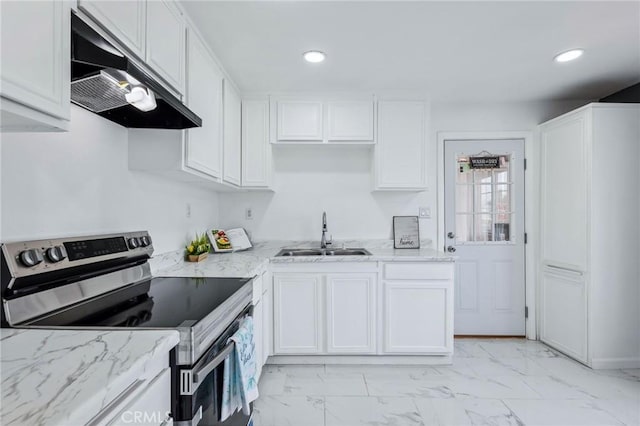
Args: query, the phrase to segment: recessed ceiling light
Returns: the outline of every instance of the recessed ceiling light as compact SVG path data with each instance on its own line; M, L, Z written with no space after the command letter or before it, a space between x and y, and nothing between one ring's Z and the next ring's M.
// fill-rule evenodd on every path
M583 49L573 49L559 54L555 56L554 60L557 62L566 62L574 60L580 57L584 53Z
M308 51L303 54L304 58L307 62L314 63L318 63L324 61L326 57L326 54L320 51Z

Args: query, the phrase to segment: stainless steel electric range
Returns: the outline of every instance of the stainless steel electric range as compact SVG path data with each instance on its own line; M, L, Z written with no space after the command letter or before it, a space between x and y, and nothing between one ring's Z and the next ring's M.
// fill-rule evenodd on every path
M252 286L250 278L152 278L148 261L153 251L152 240L147 232L128 233L9 243L2 246L1 274L2 308L2 327L77 328L170 328L180 331L180 344L171 352L172 374L172 415L176 426L249 425L250 417L239 412L221 424L219 417L221 398L223 361L234 347L226 341L237 329L242 318L252 314Z

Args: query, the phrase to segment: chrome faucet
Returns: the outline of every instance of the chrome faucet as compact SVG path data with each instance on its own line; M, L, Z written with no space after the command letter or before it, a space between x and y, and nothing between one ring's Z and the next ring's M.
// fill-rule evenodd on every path
M322 219L322 235L320 245L321 248L327 248L327 245L331 245L332 244L332 240L331 236L329 240L328 241L326 237L327 229L326 212L323 212Z

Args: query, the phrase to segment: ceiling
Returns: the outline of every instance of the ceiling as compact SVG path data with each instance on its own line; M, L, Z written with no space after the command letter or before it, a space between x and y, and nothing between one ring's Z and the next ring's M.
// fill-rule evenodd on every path
M183 5L232 78L243 92L425 90L435 100L475 102L482 101L510 102L552 100L597 99L640 81L640 1L617 2L607 1L457 2L344 1L340 2L317 1L235 1L227 2L186 0ZM575 61L561 64L552 61L557 53L576 47L585 49L584 55ZM309 64L303 60L302 53L311 49L327 52L327 60L321 64Z

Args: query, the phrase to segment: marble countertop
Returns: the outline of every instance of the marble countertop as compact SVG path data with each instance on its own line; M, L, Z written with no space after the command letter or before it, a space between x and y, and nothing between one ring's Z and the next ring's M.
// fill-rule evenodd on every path
M0 425L48 425L84 425L137 379L145 378L150 364L160 356L167 354L179 342L179 332L172 330L139 330L133 331L14 329L0 329L0 354L2 406Z
M258 242L249 250L231 253L211 253L203 262L185 262L183 251L171 252L154 256L150 262L153 276L210 277L252 277L264 271L269 263L347 262L386 261L453 262L455 257L430 248L410 249L393 249L393 240L347 240L334 242L331 248L366 248L372 254L367 256L318 256L274 257L282 248L318 248L318 241L280 241ZM431 242L425 241L424 247Z

